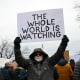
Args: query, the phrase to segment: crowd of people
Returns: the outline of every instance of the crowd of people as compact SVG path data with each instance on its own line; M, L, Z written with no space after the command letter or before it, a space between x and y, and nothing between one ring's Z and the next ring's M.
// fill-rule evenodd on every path
M27 78L27 71L22 68L23 67L17 66L16 67L16 68L9 63L11 62L7 62L6 64L5 62L5 66L1 68L0 69L0 80L26 80Z
M69 63L66 59L65 61L64 55L64 51L65 51L69 41L68 37L65 35L64 35L58 48L56 52L50 57L48 55L43 49L39 48L34 49L34 51L30 54L29 59L26 59L22 56L20 48L22 47L20 45L21 41L20 37L16 37L14 41L14 49L15 61L16 61L18 65L15 69L11 66L8 65L10 64L5 64L5 67L0 69L0 80L80 80L80 62L74 63L76 62L72 59L70 59Z

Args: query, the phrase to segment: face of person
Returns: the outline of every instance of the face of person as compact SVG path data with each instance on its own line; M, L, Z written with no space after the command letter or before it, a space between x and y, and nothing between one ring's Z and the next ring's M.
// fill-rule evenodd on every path
M43 55L40 53L36 53L34 57L34 59L38 62L42 61L43 59Z

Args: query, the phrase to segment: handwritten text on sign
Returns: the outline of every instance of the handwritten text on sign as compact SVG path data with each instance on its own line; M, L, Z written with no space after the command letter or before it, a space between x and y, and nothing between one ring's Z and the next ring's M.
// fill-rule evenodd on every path
M36 11L32 12L22 13L18 13L17 18L18 31L18 35L21 39L24 43L25 41L28 42L43 41L48 41L61 39L64 33L64 27L63 14L63 10L61 9L52 9L50 10Z

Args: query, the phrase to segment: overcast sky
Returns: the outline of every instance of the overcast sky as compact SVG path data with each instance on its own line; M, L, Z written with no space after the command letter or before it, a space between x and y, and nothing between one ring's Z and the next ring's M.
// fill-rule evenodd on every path
M80 50L80 28L79 24L76 20L77 11L74 8L75 1L79 1L77 0L0 0L0 39L11 39L9 40L13 41L17 35L17 13L27 12L41 10L50 9L63 8L64 22L65 34L69 37L70 41L68 47L66 48L70 50L70 55L77 54ZM49 42L47 45L44 41L43 45L44 43L44 47L49 53L50 54L51 54L56 51L57 48L59 44L60 43L55 41L53 42ZM40 44L39 42L40 45L38 45L38 43L35 43L30 44L30 45L32 49L36 47L41 47L41 42ZM36 46L33 45L37 44L36 45Z

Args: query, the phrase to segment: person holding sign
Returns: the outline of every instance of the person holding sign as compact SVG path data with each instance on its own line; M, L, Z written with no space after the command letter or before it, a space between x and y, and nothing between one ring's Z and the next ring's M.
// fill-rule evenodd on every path
M40 48L38 48L34 49L34 50L30 56L28 57L31 59L27 59L23 58L21 53L20 46L21 41L20 37L16 37L14 41L14 47L15 59L18 64L25 69L27 69L27 75L28 73L27 80L55 80L54 77L55 79L54 73L55 75L54 70L53 70L50 68L54 66L52 65L55 65L63 56L63 54L66 48L69 41L68 37L65 35L64 35L61 42L59 47L58 48L58 49L55 54L50 57L49 57L47 53L45 52Z

